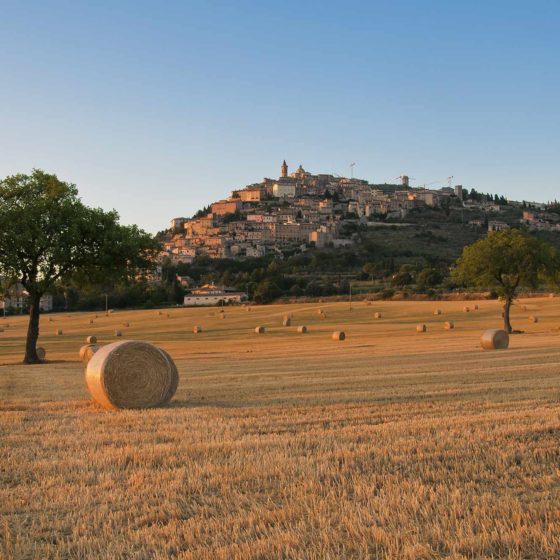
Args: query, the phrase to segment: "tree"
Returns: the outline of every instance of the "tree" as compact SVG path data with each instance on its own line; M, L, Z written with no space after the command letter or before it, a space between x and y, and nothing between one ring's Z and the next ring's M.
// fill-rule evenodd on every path
M134 226L123 226L118 223L118 214L88 207L80 201L76 187L40 170L35 170L29 175L20 174L8 177L0 181L0 276L23 285L29 296L29 317L24 363L39 363L36 347L39 334L40 298L56 285L80 285L102 283L109 284L114 281L137 276L139 270L150 270L160 246L153 237Z
M502 231L490 232L487 237L469 246L465 247L453 273L453 279L460 283L482 289L495 289L504 303L504 329L509 333L513 332L510 321L510 308L516 297L520 288L536 288L542 283L556 281L560 268L559 254L553 246L525 232L515 229L507 229Z
M440 284L443 280L443 276L439 270L432 268L425 268L420 272L419 272L416 278L416 281L420 289L432 288Z

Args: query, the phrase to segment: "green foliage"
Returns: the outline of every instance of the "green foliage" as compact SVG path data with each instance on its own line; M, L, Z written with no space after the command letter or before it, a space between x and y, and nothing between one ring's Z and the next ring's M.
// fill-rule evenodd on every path
M208 215L211 211L211 207L212 206L208 205L199 210L194 214L193 213L192 219L197 219L202 218Z
M490 232L487 237L465 248L462 255L457 262L457 266L453 274L454 279L461 283L482 289L495 288L501 297L512 297L519 287L536 288L543 282L549 282L554 279L560 269L558 252L549 244L519 230L510 228L499 232Z
M417 284L420 289L432 288L436 286L440 285L444 278L442 273L436 269L432 268L426 268L417 274L416 279Z
M26 362L37 362L35 347L38 334L39 310L38 305L40 297L56 284L71 285L111 284L119 279L129 279L138 274L139 269L149 270L160 246L151 236L134 226L123 226L118 223L118 214L88 207L80 201L76 187L40 170L34 170L31 175L20 174L8 177L0 182L0 275L21 283L29 294L30 318L26 354Z
M457 283L481 289L494 289L505 302L505 326L510 332L509 315L510 305L517 296L519 288L535 288L544 283L555 282L560 271L560 259L558 251L548 243L518 229L507 229L499 232L490 232L487 237L469 246L465 247L453 273L453 278Z
M260 303L268 303L281 296L282 295L282 291L276 283L272 279L268 279L258 284L258 285L254 293L254 298L255 302Z

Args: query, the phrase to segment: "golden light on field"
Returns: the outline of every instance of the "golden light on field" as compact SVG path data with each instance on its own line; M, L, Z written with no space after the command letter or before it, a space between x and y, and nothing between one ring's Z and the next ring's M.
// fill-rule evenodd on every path
M109 544L113 557L248 558L478 558L483 557L554 558L560 549L560 485L560 299L526 299L512 309L512 324L526 334L510 336L509 350L484 351L479 344L483 331L503 327L498 301L467 302L471 312L464 313L465 302L437 302L442 316L434 315L434 302L376 302L372 304L325 303L228 309L225 321L217 309L183 309L118 312L100 316L90 325L95 313L57 314L42 318L39 344L47 350L48 365L20 366L27 319L10 317L0 337L0 476L1 557L106 557ZM154 410L109 412L96 408L87 394L78 353L87 336L96 336L101 345L115 341L114 331L128 322L121 339L148 340L170 353L179 368L180 384L171 406ZM333 342L333 331L347 334L344 342ZM454 322L454 330L444 330L444 321ZM254 334L257 324L266 328L261 336ZM426 332L416 333L417 324L426 325ZM304 337L297 331L300 325L308 326ZM292 326L281 326L289 313Z

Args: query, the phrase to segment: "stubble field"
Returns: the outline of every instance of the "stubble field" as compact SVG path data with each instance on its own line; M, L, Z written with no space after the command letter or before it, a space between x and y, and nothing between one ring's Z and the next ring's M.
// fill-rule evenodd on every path
M21 318L0 319L0 441L0 558L210 559L461 558L558 558L560 549L560 299L539 298L521 301L513 310L513 325L527 332L512 337L509 351L484 352L478 344L482 330L501 326L499 302L379 302L372 305L335 303L226 309L223 319L217 309L117 312L109 315L88 313L42 316L40 345L46 347L50 364L21 367L26 320ZM96 334L102 343L113 342L115 328L122 329L124 339L150 340L172 354L180 371L180 386L170 406L161 409L109 412L95 407L88 397L77 352L88 334ZM330 340L333 330L345 330L345 342ZM284 314L293 313L292 327L281 327ZM443 321L455 321L455 330L443 330ZM462 308L477 303L480 310L464 313ZM258 324L268 328L263 336L253 333ZM415 332L419 322L427 323L427 333ZM295 332L301 323L309 328L307 335ZM203 333L192 334L193 325L203 326ZM530 314L539 316L539 323L527 322ZM327 315L322 320L316 311L320 306Z

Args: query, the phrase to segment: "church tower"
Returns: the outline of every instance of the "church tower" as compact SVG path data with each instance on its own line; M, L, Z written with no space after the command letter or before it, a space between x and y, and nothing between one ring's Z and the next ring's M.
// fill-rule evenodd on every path
M285 160L284 160L281 167L281 177L283 177L284 178L288 176L288 166Z

